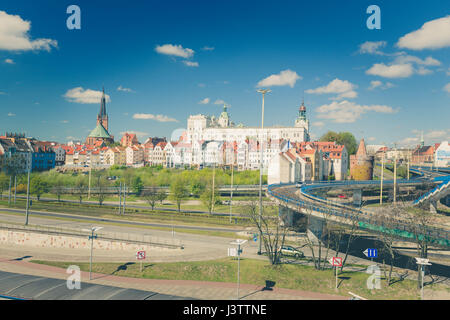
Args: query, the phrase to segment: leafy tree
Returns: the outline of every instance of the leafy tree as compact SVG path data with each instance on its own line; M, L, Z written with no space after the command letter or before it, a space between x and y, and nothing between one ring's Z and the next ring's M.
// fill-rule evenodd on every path
M106 177L102 174L97 172L95 182L96 193L99 204L100 205L102 205L106 197L107 185L108 185L107 182Z
M158 193L158 201L160 201L161 206L163 202L167 197L167 193L163 190L159 190Z
M131 186L132 190L138 194L140 194L141 193L144 186L144 185L140 176L134 176L132 180Z
M188 188L187 188L185 180L180 177L177 177L174 182L170 185L170 189L171 195L170 193L170 198L176 202L179 213L180 211L181 205L181 201L185 198L189 196Z
M205 191L206 184L202 181L197 181L195 180L191 182L190 186L190 190L193 195L193 196L198 197Z
M9 185L9 178L4 174L0 172L0 195L3 199L3 191L7 189Z
M348 132L342 132L338 133L331 131L329 131L323 135L320 139L320 141L324 141L335 142L341 145L345 145L346 148L349 155L355 154L357 150L357 143L355 138L352 133Z
M66 188L64 177L60 176L57 176L53 183L53 185L52 192L57 195L58 202L60 202L61 195L65 192L65 186Z
M79 197L79 201L81 205L82 202L82 199L84 194L86 193L88 186L88 184L85 177L83 176L79 176L76 180L73 189L74 194Z
M220 204L220 199L217 187L217 185L215 186L214 191L214 198L213 195L212 185L208 185L203 192L200 197L200 198L202 202L206 207L209 213L211 214L215 204Z
M49 192L50 188L49 184L39 175L35 175L31 180L30 185L31 189L31 193L36 195L36 196L39 202L40 196L44 193L45 193Z

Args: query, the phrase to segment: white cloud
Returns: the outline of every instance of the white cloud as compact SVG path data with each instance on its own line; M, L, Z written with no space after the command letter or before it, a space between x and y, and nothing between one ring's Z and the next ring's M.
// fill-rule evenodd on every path
M415 72L411 64L400 64L386 65L382 63L378 64L374 64L370 69L366 71L366 74L379 76L389 78L405 78L410 76Z
M437 66L441 65L441 62L429 56L424 60L421 59L415 56L407 55L403 55L403 54L397 56L394 61L394 64L402 64L415 63L419 65L433 66Z
M295 72L288 69L283 71L282 71L278 74L274 74L258 82L257 87L283 86L289 85L292 88L295 84L298 79L302 80L302 77L300 76Z
M345 98L357 98L357 92L353 90L358 87L346 80L341 80L337 78L333 80L327 85L313 89L306 90L307 93L314 94L340 94L333 99L339 100Z
M11 112L10 111L7 115L10 117L13 117L17 115Z
M359 105L345 100L339 103L335 101L330 104L320 106L314 110L319 113L318 118L323 119L328 119L338 123L353 123L358 119L364 114L368 112L386 113L391 114L397 112L393 108L388 106L382 105L373 105L369 106L365 105Z
M227 103L225 101L221 99L217 99L214 103L214 104L218 105L222 105Z
M123 85L120 85L117 89L117 91L129 92L132 93L130 92L135 92L135 91L129 88L125 88L121 86Z
M74 141L81 140L77 137L72 136L68 136L67 135L66 140L72 141L70 140Z
M200 104L208 104L210 102L210 98L206 98L202 99L199 103Z
M450 46L450 14L445 17L433 20L427 22L419 29L405 35L398 40L397 46L401 48L405 48L413 50L434 49L444 48Z
M165 115L157 115L141 113L139 114L135 114L133 115L133 119L142 119L146 120L147 119L154 120L160 122L178 122L178 120L169 117Z
M445 91L449 93L450 93L450 83L449 83L445 85L443 89Z
M446 70L446 75L449 76L450 76L450 68L448 68L447 72Z
M124 135L125 133L134 134L138 137L144 137L149 136L149 133L145 132L135 131L123 131L125 132L120 132L121 135Z
M447 133L446 131L442 130L433 130L424 135L424 138L429 139L436 139L446 137Z
M6 95L6 93L1 91L0 90L0 95Z
M201 50L206 51L212 51L216 48L212 47L204 46Z
M100 103L102 95L102 91L97 91L89 89L84 90L82 87L77 87L67 91L63 97L65 97L67 101L72 102L84 104L96 104ZM111 101L109 95L105 94L105 98L107 102Z
M184 48L180 45L165 44L165 45L160 46L156 46L155 51L161 54L177 56L185 58L189 58L193 56L194 55L194 51L193 50L188 48Z
M384 55L384 53L378 49L386 46L386 41L381 41L375 42L367 41L360 45L359 49L359 53L363 54L368 53L366 54L371 54Z
M377 139L374 137L370 137L369 136L368 141L374 141Z
M31 22L23 20L19 15L9 15L4 11L0 11L0 50L15 51L38 50L43 50L50 51L52 47L57 47L57 41L55 40L42 38L33 40L30 37L29 33L31 26Z
M425 68L421 66L422 67L419 67L416 71L417 74L421 75L425 75L432 74L433 72L432 70Z
M369 88L367 89L372 90L378 87L382 86L383 83L381 81L375 80L376 81L371 81L370 84L371 84Z
M198 62L194 62L185 60L185 61L182 62L187 66L192 67L198 67L199 65L199 63Z
M9 59L5 59L4 62L8 64L15 64L15 62L11 59L7 58Z
M59 122L66 124L70 122L67 120L63 120Z
M395 85L390 82L387 82L383 84L383 82L378 80L375 80L370 82L371 86L367 89L371 90L375 90L373 89L379 88L383 90L390 89L388 88L393 88Z
M313 122L312 125L316 127L320 127L319 128L324 126L325 124L324 122L318 121L317 122Z
M199 87L203 88L203 87L207 86L203 83L199 83L198 86Z
M402 146L407 146L417 144L419 142L419 138L417 137L408 137L403 139L399 141L398 140L398 144Z

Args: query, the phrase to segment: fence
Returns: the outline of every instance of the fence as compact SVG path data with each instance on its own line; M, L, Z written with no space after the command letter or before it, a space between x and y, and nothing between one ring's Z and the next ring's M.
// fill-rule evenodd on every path
M163 239L149 235L141 234L129 233L111 232L99 231L94 233L97 235L97 239L119 242L123 242L146 245L160 247L178 249L183 249L184 247L180 239ZM24 225L4 224L0 224L0 229L28 232L32 232L55 235L73 236L87 238L91 235L91 231L87 230L67 228L63 227L46 226L38 225L30 225L26 226Z

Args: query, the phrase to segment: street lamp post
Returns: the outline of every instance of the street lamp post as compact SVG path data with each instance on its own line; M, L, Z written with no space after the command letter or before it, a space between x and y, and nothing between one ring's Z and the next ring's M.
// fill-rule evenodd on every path
M231 168L231 179L230 196L230 214L229 219L231 224L232 218L232 207L233 189L233 180L234 162L234 157L235 159L234 152L234 148L233 151L233 158Z
M90 229L82 229L82 231L90 231L91 233L91 234L88 239L91 240L90 251L90 267L89 276L89 280L92 280L92 267L93 249L93 242L94 238L97 238L97 235L94 235L94 231L95 232L103 228L104 227L93 227Z
M384 167L384 162L385 154L383 150L382 157L381 170L381 174L380 191L380 205L382 205L382 199L383 187L383 183Z
M31 162L31 153L29 153L28 160L28 168L27 187L27 191L26 210L26 218L25 225L28 225L29 210L30 196L30 180Z
M262 207L262 188L263 166L263 140L264 118L264 102L265 94L271 92L271 90L269 89L260 89L256 91L262 94L262 115L261 126L260 147L260 176L259 197L259 225L261 225ZM259 239L259 245L258 254L261 254L261 250L262 244L261 239L262 235L260 230Z
M246 240L238 239L236 240L231 242L230 244L237 245L237 249L238 265L237 284L237 300L239 300L239 296L240 280L240 254L242 253L241 246L242 245L248 241Z

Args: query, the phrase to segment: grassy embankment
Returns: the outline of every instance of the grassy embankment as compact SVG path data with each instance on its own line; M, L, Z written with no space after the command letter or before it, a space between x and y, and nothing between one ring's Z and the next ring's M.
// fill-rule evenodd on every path
M409 280L395 281L400 279L393 278L395 283L388 287L383 277L381 283L381 289L367 290L367 280L371 275L364 272L352 271L345 271L339 274L339 290L335 292L335 280L334 271L330 269L321 271L316 270L312 267L298 264L284 264L277 266L272 266L265 261L250 259L241 259L241 283L258 285L263 287L266 280L275 281L275 288L285 288L348 296L348 290L369 299L419 299L419 294L416 281ZM217 260L192 262L162 263L144 263L144 268L142 274L139 270L139 264L133 263L125 265L120 263L93 263L93 272L121 276L152 279L188 280L223 282L235 282L237 275L237 262L231 258ZM35 260L31 262L65 268L75 263L84 271L89 271L89 263L56 262ZM445 290L443 286L435 284L427 287L435 290Z

